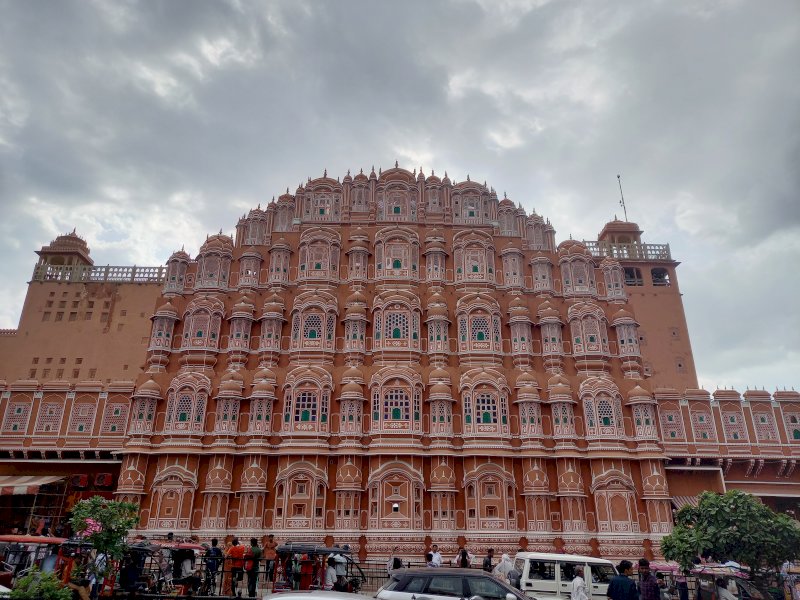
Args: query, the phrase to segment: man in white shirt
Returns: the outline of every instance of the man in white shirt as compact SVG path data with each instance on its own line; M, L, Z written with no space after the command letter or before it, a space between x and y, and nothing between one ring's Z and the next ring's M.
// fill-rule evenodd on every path
M583 576L584 572L582 567L578 566L575 570L575 576L571 584L571 591L570 600L588 600L587 588Z
M716 585L716 594L717 600L738 600L736 595L731 592L726 586L726 581L722 578L717 578L715 583Z
M433 544L431 549L432 551L432 565L436 567L441 567L443 562L442 556L438 549L438 544Z
M336 562L332 555L331 557L328 558L323 589L326 590L333 590L337 583L338 578L335 566Z

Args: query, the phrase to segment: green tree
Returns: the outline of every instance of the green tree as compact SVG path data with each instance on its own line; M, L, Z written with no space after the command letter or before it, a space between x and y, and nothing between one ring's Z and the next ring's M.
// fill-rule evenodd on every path
M54 573L41 573L37 568L33 567L27 574L16 581L10 595L11 600L71 600L72 596L72 591L62 585Z
M93 562L88 565L89 572L100 577L105 577L111 568L113 561L117 561L122 558L125 547L125 541L130 529L136 525L138 518L138 505L131 503L108 500L100 496L95 496L80 502L73 508L71 522L73 530L86 541L90 543L98 554L105 554L106 560L99 563Z
M736 561L756 571L779 567L784 561L800 558L800 525L786 515L777 514L752 495L736 490L732 490L723 495L710 492L702 493L697 507L686 505L678 511L673 532L662 540L661 548L666 559L678 562L682 568L691 568L691 559L706 552L715 558L723 558Z

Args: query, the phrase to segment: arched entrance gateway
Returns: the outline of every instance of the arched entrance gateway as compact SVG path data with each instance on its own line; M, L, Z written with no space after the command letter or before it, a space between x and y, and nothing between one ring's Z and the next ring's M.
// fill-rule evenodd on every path
M463 543L473 551L566 550L616 557L659 554L659 540L671 530L672 511L705 489L739 488L765 496L772 505L786 506L785 497L800 496L800 394L698 390L674 260L667 245L643 243L637 224L615 220L606 224L595 241L557 240L554 224L484 184L396 167L314 179L241 217L234 236L209 235L195 258L179 249L163 268L93 267L85 241L70 233L40 251L23 321L30 338L42 342L29 352L20 336L0 335L0 365L11 372L0 383L0 470L11 490L27 459L38 464L27 475L62 476L56 465L101 460L114 475L116 497L141 503L140 527L150 535L257 536L272 532L278 540L348 543L362 556L384 557L396 546L410 559L419 559L432 541L446 556ZM39 358L39 347L51 341L50 320L80 349L60 359ZM91 346L101 337L118 351L96 370ZM131 365L144 365L144 374L128 383ZM98 475L87 487L104 485Z

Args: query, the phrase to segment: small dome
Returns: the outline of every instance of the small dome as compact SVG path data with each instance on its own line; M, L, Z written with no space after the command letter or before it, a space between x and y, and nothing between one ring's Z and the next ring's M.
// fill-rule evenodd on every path
M432 488L444 488L446 489L454 487L456 482L456 477L452 468L446 463L443 462L432 469L430 477L431 485Z
M368 182L368 178L363 172L363 170L360 170L359 174L358 174L354 177L354 181L367 182Z
M630 400L637 399L645 399L649 400L652 399L652 394L640 386L637 385L629 391L627 395Z
M341 485L349 486L360 485L362 481L362 473L349 459L347 463L337 470L336 480L338 485L343 486Z
M233 241L230 236L220 233L209 237L200 249L200 254L215 251L225 253L232 253L234 246Z
M349 382L342 387L341 392L342 395L354 395L363 396L363 391L362 386L358 384L353 382Z
M346 175L345 176L342 181L342 183L351 183L353 180L349 170L348 170Z
M626 310L620 309L612 316L611 321L611 326L621 323L635 323L635 320L632 314Z
M173 316L177 318L178 314L177 309L168 301L159 307L156 312L154 316Z
M276 381L276 377L275 373L269 367L264 367L255 372L253 380L256 381L260 381L264 380L273 382Z
M450 386L446 385L442 383L439 383L432 385L429 391L429 396L441 396L443 395L450 396L452 392Z
M221 377L221 381L233 381L241 383L245 382L244 381L244 377L237 371L228 371Z
M242 384L240 382L233 380L226 381L221 381L219 388L219 394L237 394L241 393L242 388Z
M347 316L358 315L366 315L367 311L365 307L357 305L352 305L347 307L345 312Z
M139 386L136 391L136 395L140 395L161 396L161 390L160 386L156 383L154 379L150 378L149 380Z
M178 261L189 262L191 259L189 255L182 249L175 252L169 257L168 262Z
M240 313L235 316L245 316L250 315L251 317L255 310L254 306L247 297L243 297L243 298L233 306L232 312L232 316L237 313Z
M538 387L538 382L534 376L529 372L526 371L521 373L516 380L516 386L520 387L524 385L529 386Z
M426 312L429 317L448 317L448 312L445 306L437 305L435 306L429 306Z
M448 371L440 367L437 367L432 370L429 375L429 380L443 380L450 381L450 375Z
M346 298L345 303L348 304L359 303L366 304L366 299L363 293L358 290L356 290Z
M440 184L442 180L432 171L430 177L429 175L426 179L426 183L429 184Z
M275 386L265 380L261 380L253 386L252 393L253 396L268 397L275 397Z
M254 459L254 462L242 471L241 488L243 490L252 490L259 491L266 489L267 481L267 474Z
M548 387L558 386L562 386L569 387L570 385L569 381L566 377L561 374L556 374L548 380Z
M346 370L342 375L342 380L353 381L363 381L363 374L361 370L353 366Z

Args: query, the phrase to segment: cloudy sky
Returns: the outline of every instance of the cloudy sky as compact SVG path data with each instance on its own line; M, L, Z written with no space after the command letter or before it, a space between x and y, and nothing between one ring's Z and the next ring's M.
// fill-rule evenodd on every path
M701 383L707 388L800 386L800 324L798 262L800 258L800 5L794 0L753 2L720 0L580 2L536 0L421 1L417 2L77 1L0 1L0 327L16 327L37 248L74 227L89 241L96 264L161 264L182 243L194 255L208 232L233 231L238 215L312 176L395 164L482 181L553 220L558 238L592 238L619 209L616 174L622 172L629 217L645 229L644 241L669 244L681 265L679 273Z

